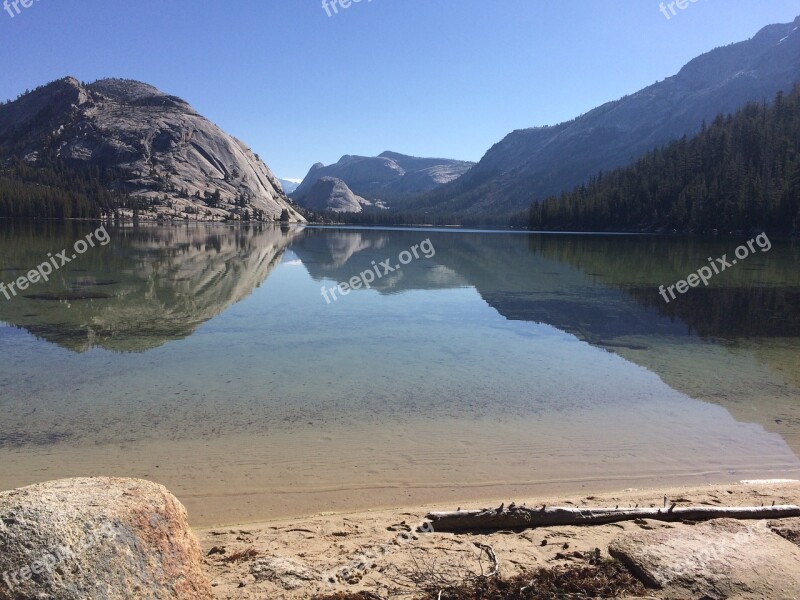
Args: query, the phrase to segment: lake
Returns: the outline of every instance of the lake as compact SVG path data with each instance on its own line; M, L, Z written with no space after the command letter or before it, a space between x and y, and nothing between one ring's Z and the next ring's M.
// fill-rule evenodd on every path
M773 241L769 252L756 252L667 304L658 291L709 264L709 257L731 256L743 240L404 229L183 225L109 229L110 244L96 245L9 300L0 294L0 490L63 477L102 475L138 477L163 483L187 505L193 525L242 523L305 514L446 502L462 504L549 494L800 476L800 243ZM0 281L10 283L96 229L91 224L42 225L0 223ZM329 291L342 281L359 289Z

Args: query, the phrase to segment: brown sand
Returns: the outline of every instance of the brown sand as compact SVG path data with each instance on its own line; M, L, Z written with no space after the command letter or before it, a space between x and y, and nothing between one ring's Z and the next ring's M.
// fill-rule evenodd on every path
M489 560L473 542L492 545L500 562L502 575L508 577L538 568L584 561L572 553L587 554L597 548L607 557L610 542L622 532L650 528L688 526L649 521L645 524L630 522L603 526L542 528L519 533L503 532L487 535L423 534L414 531L430 510L494 506L514 500L519 504L557 506L663 506L665 495L678 505L753 506L775 504L800 504L800 482L758 481L726 485L624 491L619 493L562 497L498 498L491 502L463 502L459 504L352 513L326 514L303 518L197 531L206 554L214 548L223 548L225 553L206 556L207 567L217 598L261 598L282 599L309 598L319 593L368 590L386 597L410 597L414 589L407 577L436 565L435 570L454 575L468 571L479 573L489 568ZM252 556L230 561L236 552L249 552Z
M665 484L687 486L733 482L748 478L800 478L800 462L779 436L765 433L760 427L721 420L723 411L714 407L688 431L681 425L687 417L675 409L670 421L652 414L642 425L641 416L616 413L616 424L599 426L604 408L599 407L597 418L564 419L563 415L509 420L485 419L442 419L389 428L380 423L362 427L310 426L262 434L245 433L204 439L150 440L104 445L69 444L21 449L0 449L0 489L14 489L35 483L70 477L111 476L140 478L163 484L187 507L193 527L220 526L328 512L358 512L384 508L487 500L609 492L629 488L645 489Z

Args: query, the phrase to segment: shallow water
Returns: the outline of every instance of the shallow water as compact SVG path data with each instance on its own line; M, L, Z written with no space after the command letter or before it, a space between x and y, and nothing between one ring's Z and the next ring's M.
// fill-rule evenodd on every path
M0 490L59 477L102 474L143 477L164 483L186 503L195 524L244 522L304 513L566 491L800 476L800 245L779 241L666 305L657 286L673 284L707 263L707 258L731 254L741 240L692 241L638 236L539 235L418 229L234 228L186 225L111 231L111 244L94 248L10 301L0 295ZM8 223L0 228L0 281L10 282L92 230L88 225L41 229ZM328 304L321 292L389 260L396 267L401 253L426 240L415 260Z

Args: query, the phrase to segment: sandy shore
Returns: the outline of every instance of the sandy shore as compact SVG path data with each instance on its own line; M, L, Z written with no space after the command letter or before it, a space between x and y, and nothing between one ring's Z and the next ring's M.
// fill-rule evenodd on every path
M408 597L415 589L408 576L432 565L451 573L480 572L489 566L488 559L473 542L492 545L500 562L502 576L509 577L538 568L574 563L597 548L607 557L609 545L620 533L664 527L691 527L683 524L628 522L604 526L540 528L517 533L503 532L486 535L425 534L414 532L428 511L493 506L512 501L529 505L604 507L624 506L661 507L665 496L679 505L732 506L757 506L775 504L800 504L800 481L743 481L738 484L661 489L631 489L615 493L553 497L517 498L506 497L490 502L421 506L403 509L317 515L304 518L259 523L233 527L197 530L206 558L207 567L217 598L309 598L322 593L370 591L385 597Z

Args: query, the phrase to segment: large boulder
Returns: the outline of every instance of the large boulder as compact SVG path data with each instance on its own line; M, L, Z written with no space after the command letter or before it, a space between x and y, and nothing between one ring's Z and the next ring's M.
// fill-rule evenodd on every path
M673 599L722 599L800 598L800 548L769 530L765 521L747 522L725 519L721 519L691 526L666 527L622 534L610 546L610 554L624 563L648 586L662 590L659 597Z
M0 600L14 600L25 598L68 600L145 598L154 600L169 599L193 600L211 598L211 587L203 571L203 561L199 545L188 525L186 509L163 486L140 480L113 478L89 478L56 481L0 493Z

